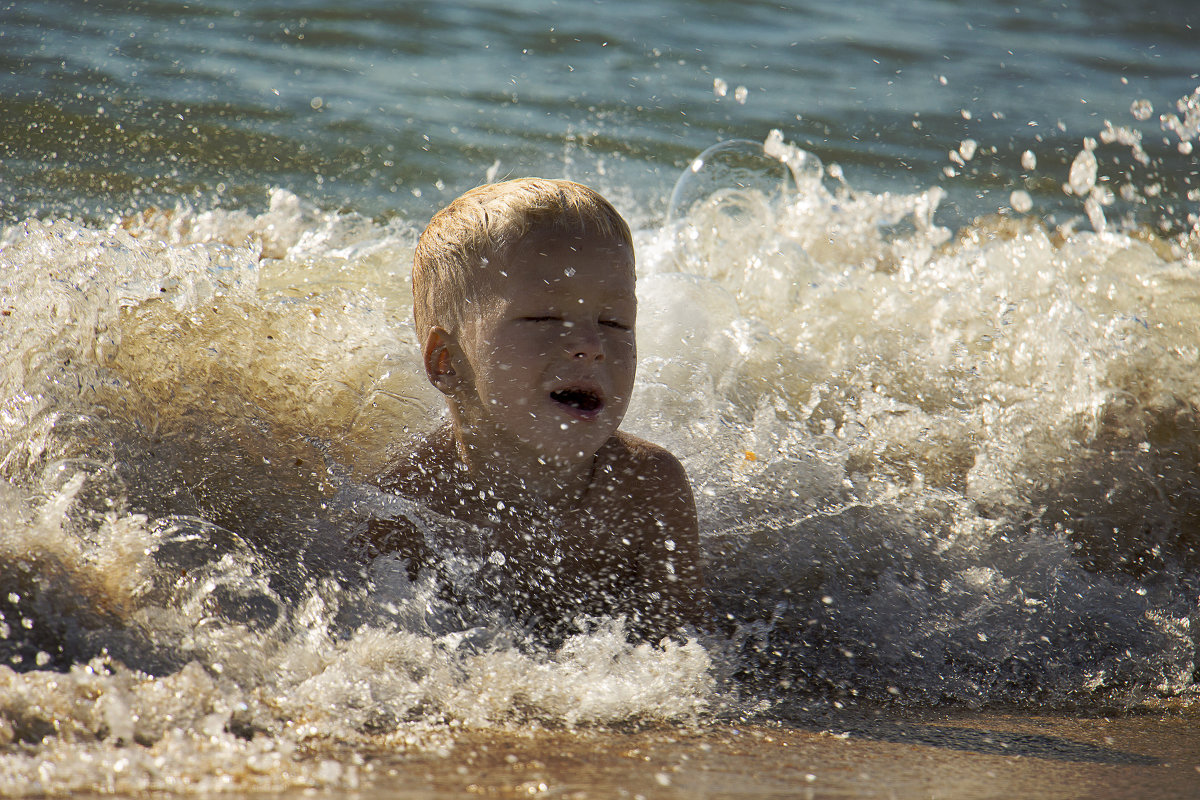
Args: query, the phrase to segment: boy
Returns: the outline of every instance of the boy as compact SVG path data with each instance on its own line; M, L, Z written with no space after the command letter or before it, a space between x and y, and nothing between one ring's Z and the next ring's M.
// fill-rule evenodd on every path
M701 580L695 506L684 469L668 451L618 430L633 388L636 358L634 253L629 227L614 208L594 190L566 180L524 179L482 186L464 194L432 219L418 241L413 268L414 317L427 378L446 398L449 422L426 437L381 475L379 485L459 524L435 525L432 543L405 521L374 522L369 532L372 553L395 552L407 560L410 576L439 564L438 550L475 558L485 565L476 577L476 590L503 595L495 598L540 634L557 640L578 616L624 615L633 635L656 642L683 624L696 621Z

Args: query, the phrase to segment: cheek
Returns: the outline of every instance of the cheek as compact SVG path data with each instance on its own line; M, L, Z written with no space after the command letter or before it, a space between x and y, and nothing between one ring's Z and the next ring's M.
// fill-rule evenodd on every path
M608 349L610 365L617 369L614 377L624 384L627 391L634 384L637 361L636 343L631 340L625 339L614 344Z
M636 361L636 342L632 337L624 336L614 337L606 344L606 349L612 359L618 361Z
M546 349L545 345L520 338L514 338L495 342L489 354L491 368L493 372L502 378L506 375L514 376L516 373L536 367L543 357Z

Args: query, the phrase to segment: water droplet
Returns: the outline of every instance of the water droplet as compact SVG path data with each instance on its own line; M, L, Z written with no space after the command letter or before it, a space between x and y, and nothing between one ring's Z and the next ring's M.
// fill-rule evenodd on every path
M1028 213L1032 208L1032 199L1028 192L1021 190L1014 190L1010 196L1010 203L1013 209L1020 213Z
M1077 154L1071 166L1067 184L1064 188L1077 196L1086 196L1095 184L1098 166L1096 158L1091 149L1086 148Z

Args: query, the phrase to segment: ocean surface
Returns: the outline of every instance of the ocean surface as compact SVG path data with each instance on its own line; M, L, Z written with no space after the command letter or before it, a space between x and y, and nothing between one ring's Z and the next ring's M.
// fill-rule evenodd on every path
M1186 0L1014 2L529 1L23 2L0 3L0 794L277 791L371 786L374 752L438 757L461 731L628 730L630 726L774 725L831 710L1200 708L1196 669L1200 592L1200 9ZM415 359L408 274L415 238L431 215L460 192L486 181L532 174L577 179L604 191L632 223L639 252L638 387L624 428L668 446L684 461L698 498L712 628L661 648L629 645L616 619L551 651L530 645L510 622L480 617L465 628L389 559L351 564L344 545L368 516L396 509L367 483L402 437L435 425L442 409Z

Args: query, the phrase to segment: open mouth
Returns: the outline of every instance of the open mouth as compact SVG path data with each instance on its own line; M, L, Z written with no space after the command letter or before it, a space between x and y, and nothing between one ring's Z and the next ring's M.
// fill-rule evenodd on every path
M604 400L601 394L593 390L581 388L565 388L551 393L550 397L554 401L575 411L590 415L598 412L604 407Z

